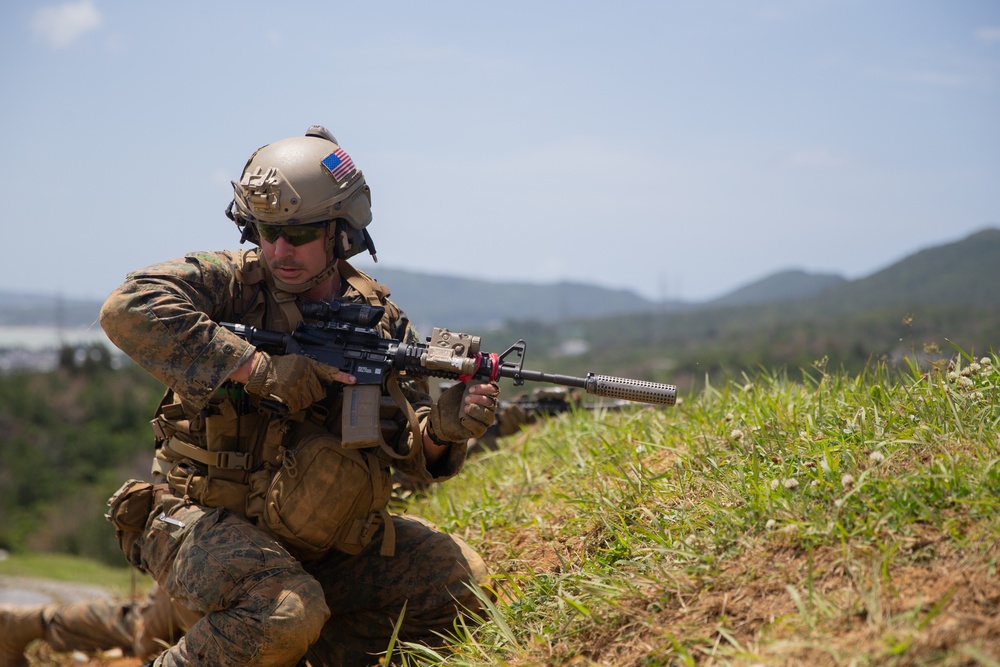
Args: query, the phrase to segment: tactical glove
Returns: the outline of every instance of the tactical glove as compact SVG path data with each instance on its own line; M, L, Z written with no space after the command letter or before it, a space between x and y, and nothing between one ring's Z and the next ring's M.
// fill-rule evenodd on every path
M467 385L458 383L444 391L431 411L429 421L429 426L433 440L452 443L465 441L471 438L479 438L486 432L487 428L493 424L498 402L499 387L493 382L494 391L492 406L483 406L476 403L465 404ZM465 407L470 408L467 414Z
M331 382L336 369L313 360L303 355L294 354L273 356L258 350L245 388L250 393L263 398L274 398L285 404L291 413L303 410L326 396L326 383Z
M506 404L500 408L497 414L497 423L498 425L497 434L502 437L517 433L521 428L521 426L528 423L529 419L527 414L523 408L515 402L511 402Z

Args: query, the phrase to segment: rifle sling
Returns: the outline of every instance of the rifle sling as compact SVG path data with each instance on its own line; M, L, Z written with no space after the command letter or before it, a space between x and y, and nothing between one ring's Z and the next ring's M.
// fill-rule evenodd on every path
M414 456L418 447L422 447L422 433L417 415L411 404L407 401L398 384L397 373L391 373L385 382L390 395L396 404L406 415L408 423L412 436L412 443L409 451L401 455L388 445L380 434L379 441L381 449L392 458L398 460L408 459Z

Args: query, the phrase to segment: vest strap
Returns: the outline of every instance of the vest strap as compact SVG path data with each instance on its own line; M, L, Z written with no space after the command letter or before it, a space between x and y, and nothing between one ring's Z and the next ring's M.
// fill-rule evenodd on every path
M249 470L253 463L253 456L248 453L233 451L209 451L182 441L175 437L171 437L161 445L174 453L182 457L191 459L206 466L232 470Z

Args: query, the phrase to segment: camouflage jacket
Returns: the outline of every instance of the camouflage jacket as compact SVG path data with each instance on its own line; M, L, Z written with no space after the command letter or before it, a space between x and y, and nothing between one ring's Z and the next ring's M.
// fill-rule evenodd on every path
M191 424L197 424L197 415L222 394L230 393L236 384L228 380L228 376L253 356L254 347L218 323L233 322L274 330L290 331L294 324L288 322L264 273L258 249L239 251L198 252L132 272L102 306L100 322L104 330L117 347L168 388ZM465 461L465 444L454 445L448 455L428 469L421 443L415 443L416 454L407 460L394 463L402 471L428 481L440 481L456 474ZM386 312L379 326L382 336L410 343L417 342L417 335L404 313L388 299L389 291L362 274L375 287ZM382 411L383 438L395 449L405 452L410 435L405 416L385 394ZM402 377L399 386L424 425L432 405L426 380ZM336 437L339 432L340 399L340 385L333 384L320 408L332 417L323 424ZM364 303L365 296L348 284L343 300ZM204 448L204 436L195 425L185 439Z

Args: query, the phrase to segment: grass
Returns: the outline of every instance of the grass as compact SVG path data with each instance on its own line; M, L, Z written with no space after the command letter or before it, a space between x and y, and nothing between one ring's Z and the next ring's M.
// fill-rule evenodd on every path
M133 583L133 571L126 567L114 568L89 559L62 554L22 553L10 555L0 561L0 576L27 577L71 583L85 583L92 586L106 588L124 597L130 595ZM148 589L149 583L148 578L139 575L135 583L139 590L144 591Z
M1000 666L1000 512L1000 360L993 356L977 359L959 352L954 358L896 373L877 366L856 375L828 371L822 359L795 377L763 370L686 396L676 407L563 414L501 441L500 449L470 460L460 478L411 501L407 511L430 519L466 540L484 556L492 571L496 601L484 597L485 624L456 626L450 652L394 641L389 648L397 664L466 666L591 665L614 666L703 665ZM128 591L132 575L69 557L32 555L0 560L0 573L90 582Z
M996 572L1000 549L1000 490L998 358L975 359L960 353L955 358L897 375L876 366L857 376L828 372L822 360L796 378L766 371L699 392L674 408L564 415L507 439L498 451L468 463L460 484L445 484L413 502L410 510L467 539L493 568L498 604L489 606L485 625L457 628L453 653L444 655L413 647L395 647L408 664L493 665L1000 665L1000 583Z

